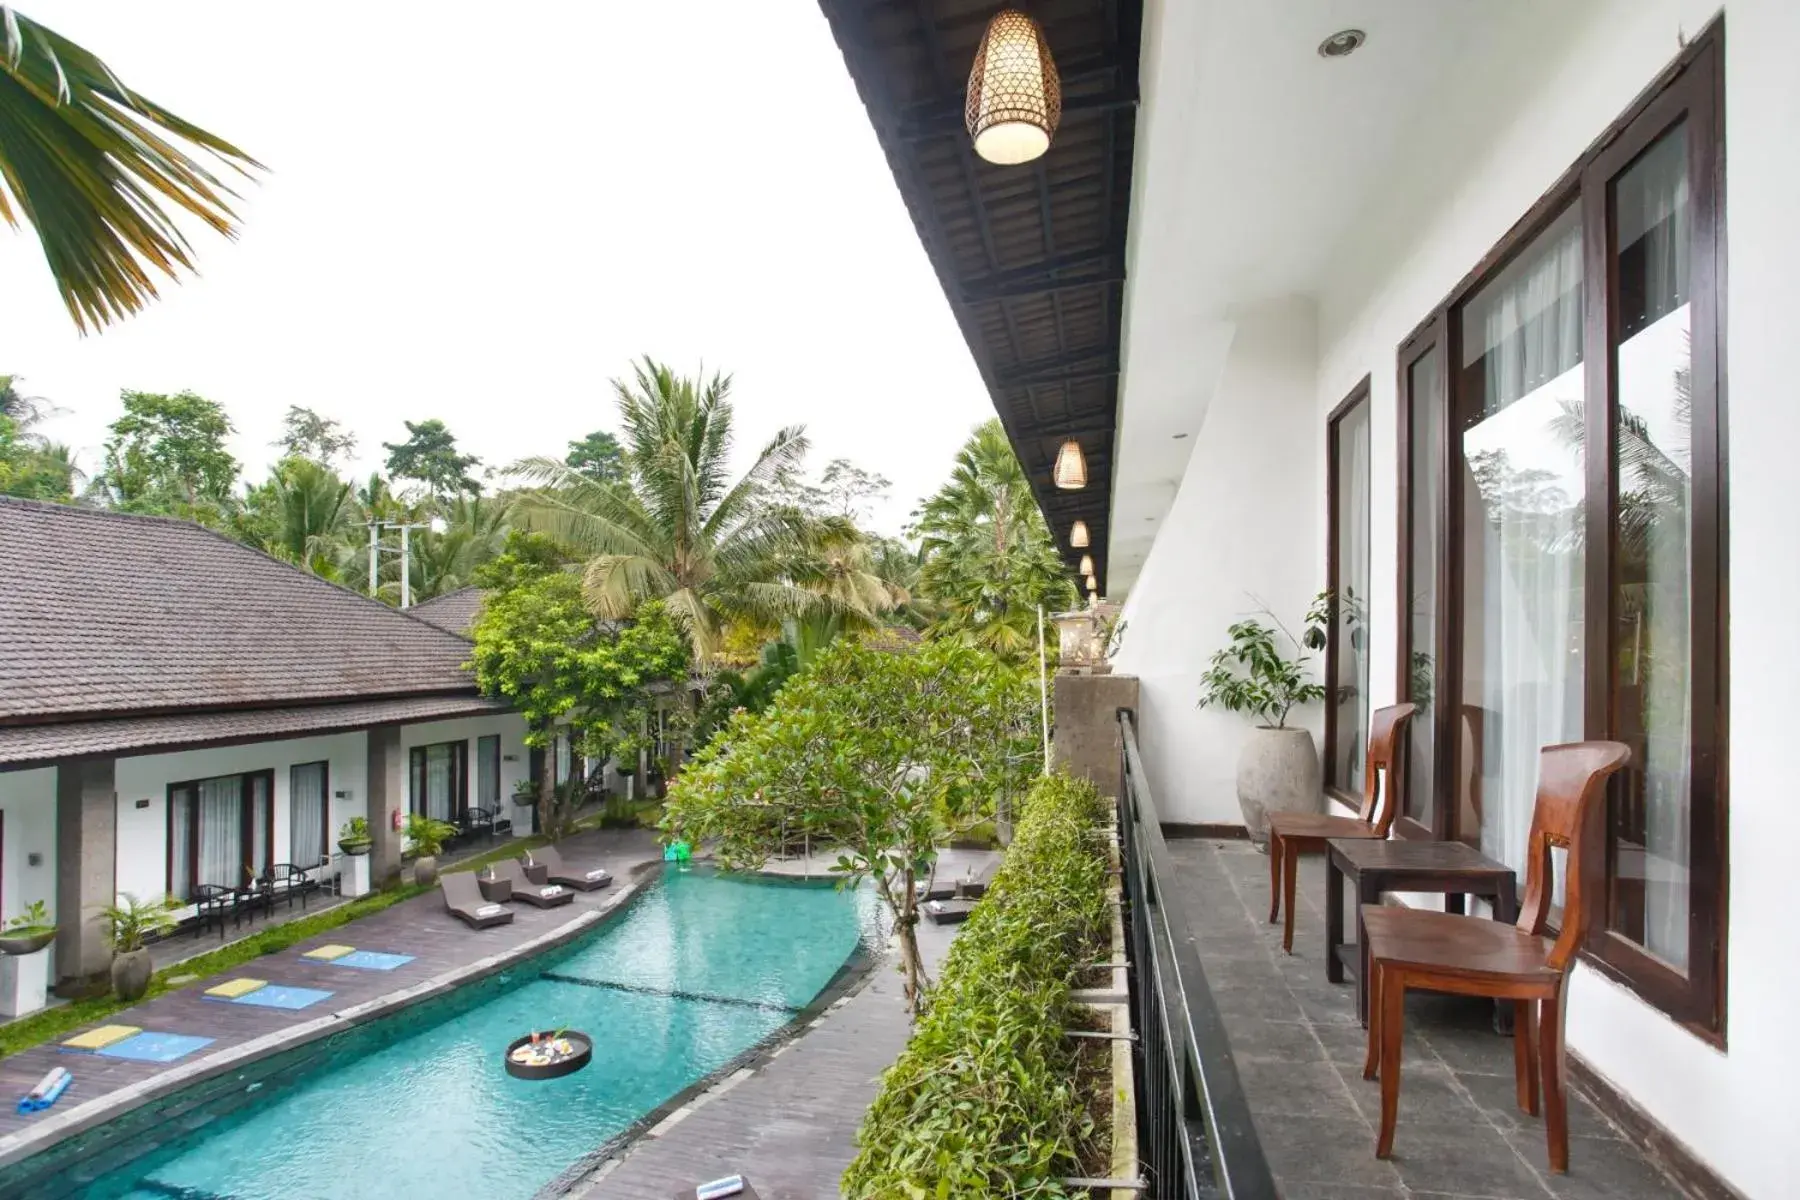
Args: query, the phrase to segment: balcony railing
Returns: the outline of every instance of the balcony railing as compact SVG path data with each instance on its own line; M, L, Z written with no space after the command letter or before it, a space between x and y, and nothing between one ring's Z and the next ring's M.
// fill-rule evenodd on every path
M1177 881L1139 754L1133 719L1127 709L1119 712L1124 747L1119 806L1134 1026L1140 1038L1136 1064L1139 1148L1147 1174L1148 1195L1164 1200L1277 1200L1278 1192L1253 1124L1220 1015L1205 977L1194 940L1178 907L1165 901L1164 889Z

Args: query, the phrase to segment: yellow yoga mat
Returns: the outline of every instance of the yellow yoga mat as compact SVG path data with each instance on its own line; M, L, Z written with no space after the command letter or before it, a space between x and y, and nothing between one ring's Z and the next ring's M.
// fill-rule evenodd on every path
M237 978L207 989L204 994L211 997L226 999L236 999L266 986L266 981L252 978Z
M310 959L324 961L332 961L354 953L355 948L350 946L338 944L328 944L306 952L301 956Z
M100 1050L141 1033L141 1027L122 1025L105 1025L65 1041L61 1044L69 1049L88 1050Z

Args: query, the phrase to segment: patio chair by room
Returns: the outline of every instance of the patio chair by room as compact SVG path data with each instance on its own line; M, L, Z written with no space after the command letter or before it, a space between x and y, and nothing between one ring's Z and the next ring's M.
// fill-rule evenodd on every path
M576 894L569 886L553 883L537 884L526 876L522 863L514 859L505 859L492 865L491 870L496 878L510 882L512 889L511 899L542 908L553 907L573 902Z
M221 940L225 937L225 920L235 915L238 896L232 888L214 884L201 884L194 888L191 898L196 910L191 928L197 938L209 927L217 926Z
M498 903L489 901L482 895L478 880L472 872L460 871L440 875L440 884L448 910L472 928L481 929L512 922L515 914Z
M558 884L581 891L596 890L612 884L612 876L604 869L575 870L566 865L555 846L547 845L527 852L533 861L523 866L526 876L536 883Z
M1319 813L1278 812L1269 814L1270 924L1276 921L1285 902L1283 950L1292 954L1295 896L1299 855L1306 853L1324 853L1331 838L1386 840L1401 803L1402 766L1396 755L1402 733L1415 711L1414 704L1404 703L1380 709L1372 713L1361 808L1356 818Z
M290 911L295 899L299 899L303 912L306 908L307 898L311 893L320 889L320 881L314 877L313 871L288 863L277 863L270 868L267 877L272 889L271 904L274 896L283 896Z
M1598 741L1550 746L1540 752L1539 782L1528 839L1525 900L1516 926L1460 914L1368 904L1362 910L1370 972L1368 1047L1364 1078L1381 1078L1381 1119L1376 1156L1386 1158L1391 1153L1397 1120L1405 993L1409 988L1514 1001L1516 1099L1521 1109L1534 1117L1539 1111L1540 1071L1549 1160L1553 1172L1567 1172L1569 1154L1564 1069L1565 986L1569 969L1588 931L1587 895L1605 885L1595 848L1583 843L1603 804L1606 780L1630 759L1629 748L1618 742ZM1545 934L1554 894L1552 849L1564 849L1567 866L1560 932L1553 943Z

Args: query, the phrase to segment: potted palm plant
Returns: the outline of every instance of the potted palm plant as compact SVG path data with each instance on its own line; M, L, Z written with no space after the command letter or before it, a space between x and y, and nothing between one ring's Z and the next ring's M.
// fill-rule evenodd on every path
M1268 811L1317 811L1322 805L1321 767L1310 730L1286 725L1292 709L1323 699L1327 690L1308 676L1306 650L1323 646L1331 609L1328 596L1321 596L1308 612L1303 637L1297 640L1265 607L1262 613L1274 627L1255 619L1236 622L1228 628L1229 645L1215 653L1201 679L1200 709L1215 706L1253 718L1257 722L1244 742L1237 762L1236 793L1247 831L1259 849L1266 847ZM1284 649L1282 639L1293 649L1291 658Z
M414 867L415 883L427 886L437 882L437 860L445 841L456 834L456 828L446 822L417 813L408 815L404 831L415 852Z
M172 911L176 904L166 898L155 902L140 902L132 893L121 893L116 904L101 909L101 917L106 923L106 938L114 953L111 969L112 988L119 999L129 1002L139 999L147 990L151 977L153 964L145 943L147 938L174 928L176 921Z
M372 846L372 839L366 818L362 816L353 816L340 828L338 845L343 853L352 856L368 855Z
M16 956L34 953L43 949L55 939L57 928L49 919L46 903L41 899L30 904L23 913L7 922L4 932L0 932L0 955Z

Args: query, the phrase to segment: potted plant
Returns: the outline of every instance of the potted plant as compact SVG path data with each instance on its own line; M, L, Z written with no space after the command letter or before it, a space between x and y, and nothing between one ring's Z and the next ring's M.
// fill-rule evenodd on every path
M537 803L539 786L536 780L527 778L516 781L511 796L511 802L515 805L523 807L533 806Z
M415 853L414 866L415 884L429 886L436 882L438 876L436 860L445 842L457 832L453 825L418 813L408 815L405 827L405 835L412 844Z
M167 931L175 926L174 903L166 898L155 902L140 902L132 893L121 893L116 904L101 909L101 917L106 923L106 938L115 955L111 965L111 976L114 992L121 1001L130 1002L139 999L148 988L153 966L150 954L143 944L149 936Z
M43 949L55 939L57 928L49 918L46 904L42 899L29 904L24 913L7 922L4 932L0 934L0 954L17 956L34 953Z
M362 816L353 816L340 829L338 843L341 851L347 855L354 856L368 855L372 846L372 839L366 818Z
M1228 628L1229 646L1216 652L1201 679L1200 709L1215 706L1254 718L1257 722L1244 742L1237 762L1236 793L1247 831L1259 849L1266 848L1268 811L1318 811L1322 805L1321 767L1310 730L1286 726L1291 709L1320 700L1327 694L1323 685L1310 680L1306 669L1311 657L1303 651L1322 647L1331 610L1329 596L1320 596L1309 611L1303 639L1296 639L1266 608L1262 611L1275 628L1255 619L1235 623ZM1280 638L1292 646L1292 658L1285 653Z

